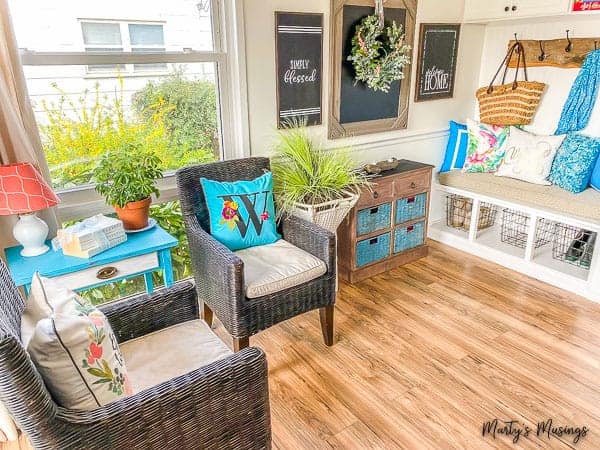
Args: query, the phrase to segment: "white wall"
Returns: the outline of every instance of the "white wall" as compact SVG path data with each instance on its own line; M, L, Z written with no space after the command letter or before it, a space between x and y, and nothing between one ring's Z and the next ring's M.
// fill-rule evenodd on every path
M325 123L321 126L311 127L311 131L330 148L349 144L355 146L356 163L380 160L389 157L405 158L440 165L447 138L448 119L462 120L474 114L473 93L478 83L484 32L484 27L476 25L463 25L461 30L455 91L453 99L413 103L416 65L412 65L413 75L408 129L399 131L375 134L334 141L327 140L327 113L323 114ZM252 155L269 155L276 128L276 85L274 11L312 12L324 14L323 97L323 107L328 108L330 75L329 60L329 30L330 0L244 0L245 18L245 31L251 151ZM435 22L458 23L462 20L464 0L419 0L418 5L415 45L417 47L419 22ZM417 60L415 47L413 59Z
M579 38L600 36L600 16L590 16L580 18L539 20L530 22L510 23L488 25L486 32L482 63L480 85L488 84L506 52L508 42L516 32L519 39L528 40L556 39L566 37L565 31L569 28L571 37ZM547 88L533 122L528 129L539 134L553 134L556 129L562 109L571 87L580 69L566 69L550 67L528 68L529 79L546 83ZM589 126L584 132L591 135L600 136L600 102L597 102ZM509 76L515 73L511 70ZM567 43L565 38L565 47Z

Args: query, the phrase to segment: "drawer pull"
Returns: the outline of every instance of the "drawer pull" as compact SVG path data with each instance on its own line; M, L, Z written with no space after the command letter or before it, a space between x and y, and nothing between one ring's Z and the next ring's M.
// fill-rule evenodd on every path
M372 238L374 239L370 239L369 243L370 245L374 245L377 244L378 240L378 238Z
M376 199L379 197L379 193L376 191L374 191L373 194L373 198Z
M416 197L409 197L411 198L407 198L407 203L409 204L414 203L416 199L414 198Z
M118 271L117 267L109 266L99 270L96 274L96 277L101 280L107 280L112 278L117 275Z
M411 189L415 189L417 186L415 182L413 182L415 181L411 182L410 187Z
M410 226L406 228L407 233L408 232L410 232L414 231L414 226Z
M370 214L373 215L373 214L377 214L379 210L379 207L374 207L376 208L371 208L370 210Z

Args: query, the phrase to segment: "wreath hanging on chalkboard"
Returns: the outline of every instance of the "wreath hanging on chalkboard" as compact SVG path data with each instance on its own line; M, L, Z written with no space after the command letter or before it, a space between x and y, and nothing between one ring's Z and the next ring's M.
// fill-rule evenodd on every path
M384 23L382 0L376 0L376 14L366 16L356 28L352 43L352 50L347 59L353 63L356 81L360 81L366 83L368 87L376 91L389 92L391 83L404 78L403 68L410 63L409 51L411 47L405 44L401 26L397 26L395 22L386 27Z

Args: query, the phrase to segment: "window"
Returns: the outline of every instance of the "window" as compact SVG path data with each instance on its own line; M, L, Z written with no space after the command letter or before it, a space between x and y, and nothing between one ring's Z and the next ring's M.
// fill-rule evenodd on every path
M163 167L168 179L178 167L222 158L223 136L230 133L221 124L232 124L234 120L222 120L229 112L227 58L219 29L221 1L172 0L167 4L142 0L103 0L101 7L90 2L74 2L62 0L40 4L39 0L9 0L30 97L36 116L54 187L68 203L73 190L93 193L93 167L104 153L126 147L133 142L156 151L163 161ZM85 195L77 194L77 202L83 203Z
M163 24L113 22L98 22L82 21L81 23L85 52L122 52L126 51L151 53L165 51ZM87 65L88 73L119 72L122 76L132 72L157 71L167 71L167 64L163 63L140 64L126 65L121 64Z

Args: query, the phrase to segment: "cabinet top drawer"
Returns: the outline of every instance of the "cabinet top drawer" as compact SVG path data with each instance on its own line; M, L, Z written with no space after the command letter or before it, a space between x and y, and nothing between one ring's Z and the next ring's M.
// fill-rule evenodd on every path
M363 190L357 205L358 208L372 206L392 201L394 197L393 180L383 180L380 182L373 183L371 190L367 189Z
M394 192L397 198L404 197L428 190L431 183L431 175L429 171L421 173L408 177L404 177L396 179L394 185L395 187Z

